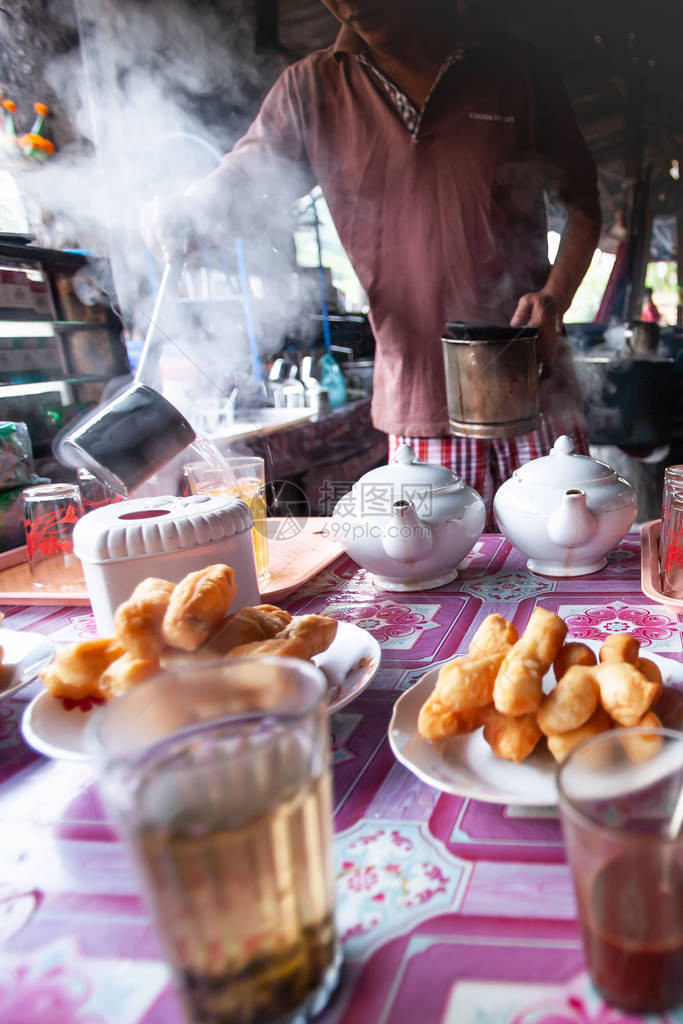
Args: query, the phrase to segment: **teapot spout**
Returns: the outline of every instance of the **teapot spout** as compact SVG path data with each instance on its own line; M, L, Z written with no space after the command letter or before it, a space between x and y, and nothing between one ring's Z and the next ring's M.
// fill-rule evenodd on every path
M433 545L433 536L431 527L420 519L413 504L406 500L393 501L391 521L382 529L381 541L384 551L390 558L406 562L416 561L431 552Z
M597 531L598 523L594 514L588 509L585 491L578 489L569 489L565 493L559 506L551 515L548 522L547 532L553 542L563 547L573 548L581 546L589 542Z

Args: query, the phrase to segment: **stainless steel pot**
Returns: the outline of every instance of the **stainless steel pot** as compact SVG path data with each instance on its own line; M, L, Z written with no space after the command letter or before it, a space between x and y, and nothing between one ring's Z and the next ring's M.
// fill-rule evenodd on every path
M506 437L528 432L538 427L540 415L538 380L539 366L537 355L538 330L532 327L514 328L507 326L449 322L442 340L444 356L450 431L454 434L478 438Z
M574 354L574 364L582 391L587 421L589 439L592 444L626 446L658 446L670 441L670 420L673 394L672 390L674 361L669 358L620 358Z
M656 353L659 343L660 328L658 323L645 321L634 321L625 325L625 338L627 346L632 352L640 354Z
M368 396L372 395L373 385L374 360L367 359L365 360L352 360L341 365L342 372L346 381L348 387L352 388Z
M74 467L83 466L120 495L127 496L131 490L141 484L195 440L195 431L179 411L157 391L136 381L109 401L69 424L53 441L53 452L61 463Z

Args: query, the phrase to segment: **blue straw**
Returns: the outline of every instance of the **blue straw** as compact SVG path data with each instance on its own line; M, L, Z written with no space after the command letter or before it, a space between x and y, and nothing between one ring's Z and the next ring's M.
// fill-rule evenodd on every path
M247 332L252 362L253 371L258 380L263 381L259 355L253 319L249 286L244 257L242 237L235 237L234 242L237 260L240 283L245 311Z
M331 335L329 321L328 311L325 294L326 288L324 270L321 264L318 269L319 273L320 290L323 321L323 329L325 348L329 352L331 345Z
M318 252L318 272L323 323L323 332L326 351L329 352L331 345L331 336L328 309L326 299L326 287L324 269L322 262L322 248L319 229L319 221L317 211L316 198L311 194L311 201L313 213L314 227Z

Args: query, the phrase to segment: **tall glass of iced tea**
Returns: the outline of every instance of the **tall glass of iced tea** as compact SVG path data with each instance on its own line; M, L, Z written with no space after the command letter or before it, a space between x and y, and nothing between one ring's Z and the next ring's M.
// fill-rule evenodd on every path
M231 495L244 501L250 509L254 525L252 532L258 579L262 581L268 577L269 556L267 530L267 511L265 493L265 471L263 458L256 456L229 456L221 458L220 464L211 465L207 463L196 462L188 464L185 468L187 479L191 493L204 493L216 495Z
M583 743L572 751L557 773L561 817L567 852L573 878L588 970L595 985L610 1005L635 1013L659 1013L683 1003L683 747L683 734L669 729L642 728L609 730Z
M178 676L163 675L135 687L101 709L90 727L90 746L102 767L100 786L106 803L135 857L163 947L174 973L190 1021L249 1024L305 1020L322 1009L336 985L341 959L335 931L330 768L325 678L313 664L286 658L252 658L191 665Z

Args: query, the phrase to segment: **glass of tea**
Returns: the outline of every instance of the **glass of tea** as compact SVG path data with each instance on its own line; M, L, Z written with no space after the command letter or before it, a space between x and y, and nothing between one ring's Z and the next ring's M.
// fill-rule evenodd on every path
M230 495L240 498L249 506L254 524L252 533L258 579L262 581L268 577L269 558L267 528L267 512L265 492L265 468L263 458L256 456L222 457L220 464L211 465L203 462L196 462L185 465L184 473L191 493L205 493L215 495Z
M102 708L89 726L88 743L101 769L99 785L105 801L138 866L161 943L169 961L190 1021L238 1021L242 1024L305 1021L325 1006L338 981L341 959L334 923L334 882L332 862L332 818L326 680L313 664L286 658L251 658L192 664L179 673L166 674L136 686Z
M658 1013L683 1003L683 732L642 727L607 731L576 747L558 769L558 786L561 818L568 859L572 872L588 970L597 989L612 1006L635 1013Z

